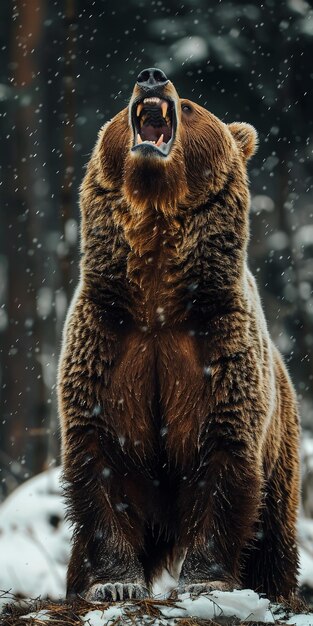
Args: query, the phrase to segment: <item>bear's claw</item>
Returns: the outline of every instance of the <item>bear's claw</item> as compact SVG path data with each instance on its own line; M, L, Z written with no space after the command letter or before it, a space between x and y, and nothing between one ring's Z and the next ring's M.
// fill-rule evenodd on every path
M209 581L205 582L200 582L196 583L184 584L179 585L178 589L178 593L188 593L193 596L197 596L201 594L210 593L217 591L233 591L234 587L235 586L230 583L222 581ZM235 587L238 588L238 585Z
M94 583L84 595L85 600L92 602L115 602L132 599L142 599L148 596L148 592L144 585L137 583L116 582L114 583Z

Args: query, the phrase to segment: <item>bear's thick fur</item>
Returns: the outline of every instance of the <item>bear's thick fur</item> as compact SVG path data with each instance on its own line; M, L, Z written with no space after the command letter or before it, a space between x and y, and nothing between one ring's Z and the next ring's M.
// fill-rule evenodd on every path
M165 567L179 577L178 589L189 591L248 587L273 597L289 595L296 587L297 562L296 527L299 487L299 425L294 391L281 358L270 340L254 279L247 267L249 200L246 163L256 149L256 131L245 123L225 124L201 106L179 97L174 87L159 70L149 69L140 75L129 105L102 128L81 188L82 234L81 280L71 306L65 327L58 386L62 431L64 473L70 516L75 528L68 577L68 594L82 594L91 601L146 596L154 577Z

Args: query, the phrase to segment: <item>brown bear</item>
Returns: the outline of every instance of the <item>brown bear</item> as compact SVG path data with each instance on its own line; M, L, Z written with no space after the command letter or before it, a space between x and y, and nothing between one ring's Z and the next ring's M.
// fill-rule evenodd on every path
M225 124L199 105L180 97L161 69L149 68L139 74L129 105L102 128L81 188L82 236L81 278L66 321L58 382L63 448L63 463L70 518L74 526L72 553L68 571L68 594L81 594L89 600L113 600L144 597L150 593L153 579L164 568L178 576L178 590L200 593L215 589L251 588L274 598L295 591L297 570L296 521L299 492L299 424L295 395L282 359L269 337L255 282L247 266L247 246L249 234L249 197L246 164L255 151L257 138L254 128L244 123Z

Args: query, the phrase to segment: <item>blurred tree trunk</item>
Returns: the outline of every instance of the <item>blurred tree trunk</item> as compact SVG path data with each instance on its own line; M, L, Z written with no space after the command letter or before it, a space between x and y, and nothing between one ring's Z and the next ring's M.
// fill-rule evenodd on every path
M76 41L77 20L75 0L66 0L64 7L64 31L62 44L64 53L61 99L63 106L61 113L63 128L62 144L61 148L62 156L62 176L60 184L60 210L58 227L61 231L61 244L57 261L58 266L57 287L58 294L65 303L64 309L65 313L73 293L74 282L77 278L76 238L77 230L77 224L74 218L77 190L74 186L75 162L74 142L75 138L75 113L76 109L75 96L75 75ZM53 394L48 451L49 458L59 460L60 444L57 434L59 428L58 413L56 394ZM64 322L64 315L55 317L56 338L60 339ZM58 349L59 341L57 345L56 356L58 356Z
M8 358L3 374L5 389L4 408L5 430L5 452L11 457L19 461L25 469L21 474L35 473L43 469L46 461L49 420L46 389L43 378L43 332L53 332L53 327L45 328L45 320L50 316L43 314L45 295L49 300L49 293L45 289L43 237L45 220L43 156L41 152L44 145L40 139L42 103L39 99L40 67L42 56L41 44L44 6L43 0L17 1L14 8L14 19L11 37L12 81L14 99L11 115L12 124L11 161L17 167L10 170L8 185L9 204L6 217L9 226L7 242L8 275L7 300L9 323L6 339ZM39 295L42 312L38 315L36 299Z
M73 217L73 207L75 200L73 185L75 166L74 144L75 118L75 82L74 75L75 71L76 47L76 13L75 0L66 0L65 5L65 24L66 28L65 33L65 50L63 84L64 86L64 115L63 172L64 172L62 184L61 197L61 219L62 231L64 239L64 251L61 260L61 279L62 287L67 297L68 305L73 292L73 273L70 268L73 261L72 256L70 230Z

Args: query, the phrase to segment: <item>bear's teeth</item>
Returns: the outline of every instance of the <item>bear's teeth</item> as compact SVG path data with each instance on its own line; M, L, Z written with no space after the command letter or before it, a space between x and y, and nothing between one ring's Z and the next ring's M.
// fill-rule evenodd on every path
M154 103L159 104L160 102L160 98L156 97L152 97L148 98L145 98L143 101L144 104L149 103Z
M164 118L165 120L167 112L168 108L168 103L165 101L163 101L161 105L163 119Z
M162 111L162 115L164 119L165 118L167 114L168 108L168 102L157 97L151 97L149 98L145 98L142 102L137 105L137 117L139 117L141 112L144 105L145 104L156 104L160 105Z
M143 103L140 103L137 105L137 109L136 114L138 118L140 114L140 113L143 108Z
M159 147L163 141L164 135L162 134L159 138L157 142L156 141L156 146L157 146Z
M139 133L137 133L137 146L138 144L142 144L144 143L156 145L158 147L159 147L164 143L163 140L163 134L159 137L158 141L146 140L143 141Z

